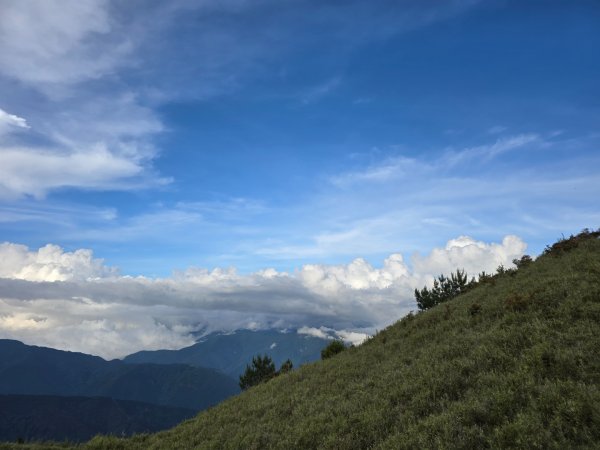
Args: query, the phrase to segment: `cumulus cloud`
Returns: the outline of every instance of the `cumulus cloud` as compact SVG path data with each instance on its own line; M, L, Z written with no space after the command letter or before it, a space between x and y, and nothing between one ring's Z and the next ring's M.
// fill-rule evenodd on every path
M438 248L434 249L428 256L415 255L413 262L415 272L424 274L435 275L449 272L455 268L460 268L473 275L485 271L493 274L499 265L507 266L512 264L512 260L524 255L527 245L517 236L510 235L503 238L500 244L494 243L488 244L478 241L466 236L461 236L455 239L449 240L444 249Z
M116 276L118 272L115 268L105 266L102 259L93 258L92 251L87 249L79 249L73 252L66 252L58 246L49 244L35 251L30 251L27 246L5 242L0 244L0 278L4 278L31 281L46 281L89 280Z
M107 266L89 250L65 251L55 245L47 245L37 250L10 243L0 244L0 333L2 337L20 339L26 342L93 353L108 357L118 357L140 349L177 348L193 343L192 332L201 329L205 331L230 331L239 328L295 328L301 333L322 337L338 338L350 343L360 343L371 333L388 325L415 308L413 289L433 281L433 276L462 268L475 273L481 270L490 270L501 264L508 266L525 251L525 245L517 236L508 236L500 243L483 243L467 237L460 237L424 256L414 255L411 268L400 254L392 254L377 268L360 258L343 265L306 265L290 273L267 269L249 274L240 274L233 268L190 268L167 278L132 277L120 275L115 268Z

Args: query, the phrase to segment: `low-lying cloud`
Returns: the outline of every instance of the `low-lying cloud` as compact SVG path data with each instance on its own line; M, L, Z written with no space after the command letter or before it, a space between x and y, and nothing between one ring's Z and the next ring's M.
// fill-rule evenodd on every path
M120 274L116 268L108 266L86 249L67 252L54 245L47 245L37 250L30 250L26 246L10 243L0 244L0 336L35 344L86 352L110 358L122 356L143 349L176 348L192 344L194 332L229 331L241 328L296 328L302 333L340 338L358 344L369 334L392 323L415 308L413 288L432 283L434 276L461 268L473 273L484 270L491 272L500 264L510 267L511 261L524 253L527 245L516 236L506 236L501 243L486 243L462 236L424 256L414 255L409 266L401 254L391 254L378 269L360 257L345 265L305 265L291 273L268 269L249 274L240 274L233 268L200 269L190 268L166 278L132 277Z

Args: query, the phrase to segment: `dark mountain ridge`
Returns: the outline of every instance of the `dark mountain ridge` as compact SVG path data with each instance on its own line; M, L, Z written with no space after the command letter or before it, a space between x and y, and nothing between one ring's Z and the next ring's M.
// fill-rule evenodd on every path
M18 341L2 339L0 343L0 394L48 395L69 396L99 396L201 410L239 392L237 381L215 370L180 364L169 365L147 364L128 364L118 360L107 361L97 356L26 345Z
M100 397L58 396L42 395L0 395L0 440L11 441L24 440L85 441L98 434L125 436L137 433L154 432L171 427L194 416L198 411L188 409L162 406L146 403Z

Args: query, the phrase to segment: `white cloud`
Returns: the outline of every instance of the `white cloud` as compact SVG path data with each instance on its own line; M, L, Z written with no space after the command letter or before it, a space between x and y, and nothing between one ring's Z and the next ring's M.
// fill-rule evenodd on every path
M381 163L373 165L364 170L336 175L330 179L331 183L339 187L345 187L357 183L382 183L405 176L412 173L416 169L422 169L421 165L414 159L403 157L393 157Z
M0 167L6 167L0 174L0 198L44 197L56 189L127 190L167 183L169 177L160 177L152 171L152 163L158 154L153 140L164 128L155 109L159 103L179 98L197 99L236 89L248 78L264 70L267 63L293 48L314 45L296 37L296 30L327 21L333 41L355 45L365 40L378 39L458 14L476 1L455 1L443 6L413 2L390 15L388 10L362 2L323 7L319 18L304 14L305 5L301 3L282 7L271 0L258 2L205 0L199 1L145 2L144 8L109 0L64 0L20 1L0 0L0 88L10 92L7 109L18 105L32 129L30 138L0 145ZM338 87L341 79L335 77L306 91L303 97L310 104ZM271 19L261 24L262 31L258 34L244 15L269 3ZM19 116L0 114L0 129L22 127L26 124ZM182 42L177 31L184 28L195 38ZM211 20L215 14L224 20ZM90 161L83 168L80 160ZM8 178L8 167L15 167Z
M35 251L30 251L27 246L5 242L0 244L0 278L4 278L31 281L48 281L87 280L114 276L118 273L115 268L108 267L103 264L103 260L94 258L91 251L86 249L80 249L73 252L66 252L58 246L49 244Z
M343 330L338 330L340 331L335 331L336 335L342 340L346 343L354 345L360 345L365 341L371 336L369 334L351 331Z
M151 137L163 131L163 126L151 110L138 104L134 96L125 94L106 100L96 100L83 93L76 103L69 101L62 102L54 101L50 102L56 110L53 114L41 114L32 113L33 129L38 137L43 137L45 144L33 143L23 136L10 142L0 142L0 198L16 198L27 196L42 198L49 192L57 189L70 188L105 190L125 190L165 184L171 180L153 174L152 163L158 152L150 141ZM0 119L0 133L3 124Z
M0 336L61 348L70 348L111 357L122 356L132 351L169 346L173 348L191 343L190 332L196 329L229 331L238 328L299 328L298 332L315 336L339 338L350 343L359 343L371 332L383 328L415 308L413 289L431 281L438 272L447 273L458 268L474 269L472 273L501 265L510 266L512 258L520 257L526 245L515 236L507 236L501 244L488 244L462 236L424 257L416 255L411 270L400 254L391 254L378 269L359 257L346 265L306 265L291 273L269 269L245 275L239 274L234 268L214 270L191 268L167 278L155 278L120 276L115 268L106 266L88 250L65 251L51 244L34 251L20 245L8 243L0 244Z
M170 325L155 319L160 316L166 308L151 308L119 304L107 305L97 304L86 299L56 300L35 300L35 309L25 303L0 299L0 328L2 337L16 339L31 345L39 345L72 351L78 351L102 356L109 359L114 357L132 353L141 349L176 349L193 344L194 340L190 333L192 329L183 325Z
M311 336L323 339L329 339L332 337L324 330L328 330L324 327L317 328L313 327L303 326L297 329L297 333L300 334Z
M20 148L3 148L0 154L0 193L5 192L7 196L11 194L27 194L39 198L43 197L49 190L66 187L92 188L116 188L122 181L140 174L142 167L129 159L115 155L105 148L99 147L85 151L62 154L58 152Z
M454 152L449 152L443 159L443 165L455 165L469 161L487 161L507 152L515 150L536 143L540 143L541 137L534 133L527 133L498 139L492 144L488 144L464 149Z
M320 293L335 292L345 289L385 289L389 287L397 280L409 275L408 269L403 260L402 254L393 254L384 260L384 266L380 269L376 269L363 259L359 257L347 265L334 266L312 265L305 265L299 273L300 277L305 285Z
M123 70L136 62L133 51L144 37L135 23L121 24L115 7L107 0L68 1L49 0L42 2L2 2L0 18L0 85L11 86L10 96L5 101L27 111L27 120L0 110L0 134L31 127L28 133L11 133L11 141L0 142L0 198L43 197L50 191L65 188L94 189L136 189L168 182L152 173L151 164L158 152L151 142L155 135L163 131L163 125L151 108L145 105L139 93L128 89L121 79Z
M341 188L347 188L357 184L368 185L382 185L399 181L408 182L427 174L434 175L449 168L454 168L461 163L472 162L486 162L504 153L536 144L540 144L544 142L538 134L528 133L498 139L492 143L473 147L464 148L457 150L449 150L438 158L430 161L424 161L402 156L389 157L364 169L344 173L333 176L328 180L335 186Z
M11 131L15 128L19 128L26 129L30 128L25 119L16 115L10 114L0 108L0 136L3 134Z
M449 241L444 249L437 248L424 258L417 254L413 259L414 270L422 274L437 275L449 272L459 268L474 276L483 271L493 274L499 265L510 266L513 259L518 258L524 254L527 246L521 239L516 236L509 235L504 237L501 244L494 243L488 244L474 240L470 237L464 236Z
M341 340L347 344L360 345L372 335L366 333L344 330L337 330L323 326L318 328L312 327L304 326L297 329L297 333L300 334L316 337L323 339L329 339L331 340L336 339Z
M15 1L2 1L0 19L0 72L26 83L30 83L38 87L42 84L72 83L87 79L99 77L110 72L131 50L131 45L124 35L114 36L113 32L116 25L109 14L109 2L105 0L44 0L43 2Z

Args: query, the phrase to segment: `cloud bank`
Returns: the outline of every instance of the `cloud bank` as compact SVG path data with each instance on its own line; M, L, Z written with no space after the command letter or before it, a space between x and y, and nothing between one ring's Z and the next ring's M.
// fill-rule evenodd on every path
M360 257L344 265L308 264L290 273L267 269L249 274L240 274L233 268L202 269L193 267L166 278L133 277L121 275L116 268L108 266L86 249L67 252L54 245L47 245L37 250L10 243L0 244L0 336L35 344L86 352L110 358L119 357L143 349L177 348L194 343L191 332L230 331L240 328L298 328L300 333L338 337L353 343L360 343L366 334L385 327L415 308L413 289L433 282L433 276L462 268L474 274L482 270L492 272L500 263L510 267L511 261L524 253L527 245L516 236L506 236L501 243L484 243L462 235L448 242L444 248L437 248L427 255L414 255L409 265L401 254L391 254L378 269Z

